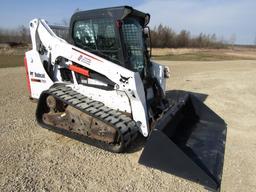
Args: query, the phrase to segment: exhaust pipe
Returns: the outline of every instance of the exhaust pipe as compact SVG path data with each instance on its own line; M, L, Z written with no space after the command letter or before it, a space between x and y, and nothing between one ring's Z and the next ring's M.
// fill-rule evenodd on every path
M179 98L178 102L171 107L157 124L151 134L145 146L139 161L139 163L149 167L155 168L175 175L198 183L204 185L206 188L214 190L219 190L220 186L223 166L226 135L226 124L220 117L194 96L191 94L185 94Z

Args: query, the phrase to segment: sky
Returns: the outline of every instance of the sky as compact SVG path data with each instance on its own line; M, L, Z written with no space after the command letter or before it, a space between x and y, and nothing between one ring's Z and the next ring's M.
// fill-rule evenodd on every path
M115 6L128 5L140 10L151 14L151 18L150 27L153 27L161 23L161 24L170 26L174 31L178 32L183 29L190 31L192 35L197 35L202 32L207 34L211 34L215 33L219 39L223 39L228 40L235 39L235 43L240 44L256 44L256 26L255 22L256 16L256 0L125 0L121 1L115 0L45 0L41 1L35 0L0 0L0 28L9 28L11 29L21 25L28 25L29 21L35 18L41 18L46 20L50 23L62 23L62 20L68 20L77 8L84 10Z

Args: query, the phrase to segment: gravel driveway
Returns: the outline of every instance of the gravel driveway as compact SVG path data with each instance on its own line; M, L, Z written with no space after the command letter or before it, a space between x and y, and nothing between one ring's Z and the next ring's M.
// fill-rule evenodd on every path
M36 104L29 101L25 81L25 70L21 67L0 69L0 178L0 191L158 191L187 191L205 191L204 187L160 171L147 168L137 163L142 150L141 148L135 149L125 154L113 154L68 138L41 128L37 124L34 117ZM256 61L232 61L210 62L161 62L171 67L172 75L168 82L168 89L179 89L208 94L206 103L228 123L228 129L224 169L222 187L222 191L254 191L256 187L256 114L255 110L256 100Z

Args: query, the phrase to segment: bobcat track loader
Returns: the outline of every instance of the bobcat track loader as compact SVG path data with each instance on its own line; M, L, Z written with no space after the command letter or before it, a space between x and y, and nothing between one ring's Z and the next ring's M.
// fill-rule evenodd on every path
M165 82L169 75L169 69L150 60L151 52L149 28L147 26L151 16L130 7L125 6L77 12L71 18L69 30L69 37L67 41L57 36L45 20L35 19L30 22L30 29L33 49L25 53L26 77L30 98L37 100L36 119L40 126L112 152L124 152L134 140L138 134L148 138L139 162L144 165L162 170L200 183L212 189L219 189L221 179L226 130L225 122L192 94L180 94L177 100L168 98L165 91Z

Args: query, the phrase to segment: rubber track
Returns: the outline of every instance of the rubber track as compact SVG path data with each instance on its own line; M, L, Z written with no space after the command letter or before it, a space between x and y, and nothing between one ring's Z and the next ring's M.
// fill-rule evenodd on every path
M109 146L104 146L110 144L90 138L86 136L81 137L86 137L91 140L95 140L95 145L106 150L114 152L121 152L127 148L130 144L136 137L138 133L138 128L135 122L129 117L116 110L110 108L104 105L102 102L96 101L81 94L75 91L70 87L61 84L47 90L43 92L43 94L52 95L56 98L69 105L93 117L98 120L102 121L107 124L111 126L117 130L123 139L121 139L123 143L122 142L123 147L122 151L115 151L109 150ZM94 145L91 141L90 144ZM100 143L99 145L96 143Z

